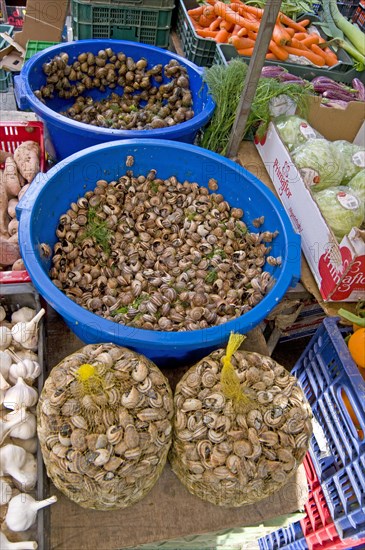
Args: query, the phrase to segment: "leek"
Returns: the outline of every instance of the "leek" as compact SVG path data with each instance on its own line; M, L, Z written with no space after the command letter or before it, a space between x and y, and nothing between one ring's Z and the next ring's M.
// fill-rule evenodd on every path
M345 35L360 53L365 57L365 35L360 29L360 28L354 25L350 22L342 15L338 9L336 0L325 0L324 4L329 1L329 4L332 17L335 24Z

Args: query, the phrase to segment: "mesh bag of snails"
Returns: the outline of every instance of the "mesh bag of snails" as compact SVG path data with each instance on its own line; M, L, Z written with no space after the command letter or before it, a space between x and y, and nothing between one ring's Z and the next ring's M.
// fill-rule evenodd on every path
M306 454L312 430L311 419L311 410L295 378L272 359L254 352L247 352L238 349L244 338L237 334L231 334L227 349L219 349L198 362L186 373L177 385L174 400L175 410L173 444L169 456L173 471L191 493L216 505L233 507L257 502L269 496L283 486L295 472Z
M72 500L84 507L105 510L127 507L142 499L152 488L160 476L165 464L172 437L173 398L169 383L157 366L145 357L125 348L110 344L92 344L84 347L64 359L54 367L44 385L38 405L38 432L43 458L49 475L56 487Z

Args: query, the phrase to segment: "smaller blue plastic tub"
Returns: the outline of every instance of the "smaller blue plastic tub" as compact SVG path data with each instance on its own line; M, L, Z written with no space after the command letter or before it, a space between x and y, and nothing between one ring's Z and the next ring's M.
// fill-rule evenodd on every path
M226 345L231 331L242 333L248 332L267 316L283 297L289 287L298 281L300 274L300 237L293 231L289 218L278 200L265 185L239 165L223 157L192 145L163 140L124 140L95 146L72 156L58 164L46 174L39 174L17 207L19 221L19 241L22 257L33 282L40 293L61 316L80 339L88 343L113 342L133 349L147 356L160 365L165 364L172 366L179 360L186 364L207 354L214 349ZM257 306L243 316L219 326L200 330L181 332L168 332L144 330L126 326L103 319L78 305L59 290L51 281L48 274L52 259L40 255L40 243L48 243L52 248L57 240L55 233L60 215L68 209L71 203L95 187L96 181L101 178L111 181L126 173L125 159L129 155L134 155L133 171L135 175L146 174L155 167L158 177L164 179L174 174L179 181L195 182L206 187L211 177L217 178L219 190L232 207L241 207L244 211L244 219L250 230L258 232L251 223L255 218L264 215L266 219L260 231L271 230L280 232L272 244L272 256L282 256L282 265L274 267L265 265L265 269L272 273L277 281L271 290Z
M46 49L31 57L23 67L19 78L15 79L15 89L18 105L21 109L34 111L46 125L52 142L54 146L57 159L61 160L74 153L91 146L108 141L139 138L169 139L189 143L193 143L198 131L207 123L213 114L215 106L213 99L209 96L207 85L202 82L202 69L186 59L165 50L153 46L120 40L103 39L101 40L83 40L57 45ZM47 82L41 66L63 51L69 55L69 63L74 61L82 52L90 52L96 55L100 49L111 48L116 52L122 52L136 60L143 57L148 61L148 69L159 63L165 65L172 59L178 60L180 64L186 67L188 72L193 99L193 108L196 115L190 120L171 127L151 130L116 130L98 127L75 121L59 114L61 111L65 111L74 103L75 98L67 100L56 97L47 101L47 105L43 104L33 93ZM97 89L87 90L83 95L90 96L95 100L99 100L108 96L113 92L122 94L122 88L118 87L113 90L107 88L104 93Z

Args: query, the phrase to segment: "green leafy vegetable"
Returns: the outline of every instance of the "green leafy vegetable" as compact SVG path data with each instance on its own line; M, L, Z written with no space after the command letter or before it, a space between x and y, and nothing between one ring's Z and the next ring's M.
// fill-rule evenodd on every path
M95 241L95 244L100 245L105 253L110 253L110 246L109 242L112 235L110 231L107 226L106 222L99 217L95 208L89 208L87 216L87 223L85 228L85 232L83 235L83 239L90 237Z
M228 66L214 65L210 68L205 69L203 77L217 106L209 126L204 131L200 146L225 155L231 131L244 85L248 67L242 60L237 58L232 60ZM270 106L270 100L285 94L297 104L299 112L304 113L306 108L306 98L313 91L310 84L303 86L291 83L279 82L273 78L260 78L245 129L245 136L252 132L258 130L259 136L263 136L271 119Z
M348 186L349 187L351 191L353 191L362 203L365 203L365 169L363 169L359 172L349 181Z
M344 165L344 176L342 180L342 184L347 184L365 165L365 150L363 147L356 145L344 140L339 140L332 142L336 147L338 154L341 158Z
M305 182L316 192L332 186L341 184L344 174L344 165L341 158L338 156L336 148L333 143L323 139L309 139L307 142L297 147L292 153L292 158L294 163L300 171Z
M304 143L311 138L318 138L323 137L319 133L310 126L309 123L302 118L295 115L290 115L286 116L284 115L275 119L275 124L281 138L290 151Z
M300 15L306 13L315 13L313 7L317 2L310 0L299 0L297 1L283 0L281 4L280 11L294 20ZM266 0L246 0L244 3L248 5L258 6L256 7L264 8L267 3Z
M364 218L364 204L344 186L338 186L325 189L314 194L315 199L325 219L339 241L350 232L353 227L360 227Z

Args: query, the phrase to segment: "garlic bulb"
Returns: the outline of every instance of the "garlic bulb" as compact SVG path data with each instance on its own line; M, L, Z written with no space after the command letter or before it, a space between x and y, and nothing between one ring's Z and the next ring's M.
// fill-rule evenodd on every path
M34 437L36 434L36 419L35 415L26 410L24 406L21 406L13 412L9 413L5 417L5 421L14 422L16 418L18 421L15 426L10 428L9 435L12 437L23 439L28 439Z
M32 526L36 520L37 512L41 509L54 503L58 500L56 496L52 496L42 501L37 501L31 496L29 494L21 493L12 498L9 503L7 513L5 518L5 522L10 530L18 532L26 530Z
M38 361L38 356L34 351L21 348L17 350L15 354L15 352L11 347L10 350L13 356L15 356L18 361L20 360L29 359L36 361Z
M0 459L0 475L10 475L22 488L22 490L30 490L35 487L37 480L37 463L35 457L31 454L27 452L22 448L12 444L7 444L1 448Z
M9 483L3 479L0 478L0 506L7 504L10 500L12 496L12 489Z
M9 409L13 410L18 409L22 406L27 407L32 407L37 403L38 399L38 394L36 390L27 384L25 382L22 377L18 377L17 381L15 385L11 387L8 384L8 389L5 395L3 402L4 406Z
M28 322L32 320L36 313L37 312L33 309L25 306L14 312L13 313L11 317L11 322L14 324L20 322Z
M2 374L0 372L0 405L2 405L4 401L7 391L10 387L10 386Z
M12 359L10 355L8 350L3 351L2 349L0 352L0 372L6 380L7 378L8 380L9 369L12 363Z
M0 322L4 320L6 317L6 312L3 306L0 306Z
M13 443L13 444L21 447L27 451L28 453L35 454L37 453L38 445L38 439L36 436L28 439L21 439L13 437L12 436L8 443Z
M34 380L39 376L41 372L41 368L38 362L31 359L24 359L12 364L9 369L8 378L9 382L15 384L19 377L30 382Z
M11 331L8 327L4 326L0 326L0 349L3 350L9 347L11 343L12 339L12 333Z
M31 541L11 542L8 540L4 533L0 532L0 546L1 550L35 550L39 547L36 541Z
M11 330L11 334L14 341L20 344L27 349L36 350L38 342L38 323L45 313L44 307L28 322L19 322L14 325Z
M23 423L25 419L25 415L26 411L24 407L23 407L18 410L16 414L13 413L11 418L9 418L9 415L6 415L4 419L0 419L0 445L2 444L6 436L10 434L11 430L16 428L19 424Z

